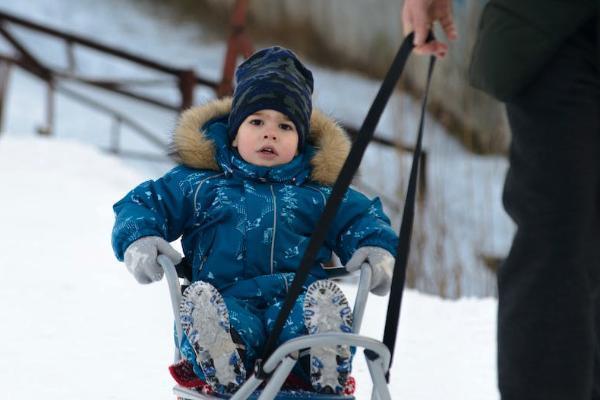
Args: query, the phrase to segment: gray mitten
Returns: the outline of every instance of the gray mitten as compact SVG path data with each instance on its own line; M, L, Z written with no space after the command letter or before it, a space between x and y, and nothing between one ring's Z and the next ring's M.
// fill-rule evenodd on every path
M345 266L347 271L352 272L360 269L363 263L369 263L372 269L372 275L370 291L374 294L381 296L388 294L390 290L395 260L394 256L389 252L383 248L372 246L366 246L357 249Z
M143 237L131 243L126 250L124 256L124 261L128 270L130 271L138 282L142 284L147 284L162 279L164 272L162 268L157 261L157 256L162 253L169 258L175 265L181 261L182 257L169 243L162 238L157 236Z

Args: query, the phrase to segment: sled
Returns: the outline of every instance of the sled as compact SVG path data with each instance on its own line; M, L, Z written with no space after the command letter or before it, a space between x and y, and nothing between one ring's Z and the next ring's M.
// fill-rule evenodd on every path
M177 385L172 390L179 400L212 400L219 399L242 400L281 400L296 399L319 400L354 400L355 396L316 393L311 391L282 390L283 385L298 359L301 350L320 346L347 345L363 349L373 386L372 399L391 400L388 384L389 371L394 350L411 239L420 159L422 151L422 141L428 93L436 57L430 56L427 78L421 109L419 125L399 235L399 241L389 297L383 342L359 334L370 286L372 272L370 264L362 264L358 290L354 305L352 333L332 332L301 336L283 343L277 348L273 345L295 299L298 295L325 237L329 221L336 212L363 156L366 147L371 139L380 116L404 68L405 63L413 48L414 33L410 33L404 40L386 75L332 190L322 215L312 235L305 254L289 290L286 301L265 347L264 363L258 363L253 373L234 395L206 394ZM182 328L180 323L179 306L181 299L181 286L176 268L167 256L160 255L157 260L164 270L167 278L176 325L177 337L182 338ZM177 364L182 358L177 347L174 355ZM434 39L430 30L427 42Z
M172 389L178 400L214 400L219 399L242 400L355 400L353 395L323 394L305 390L283 390L282 387L297 361L300 350L319 346L343 344L363 349L373 384L373 398L381 400L391 400L385 376L389 368L391 358L389 349L380 341L358 334L361 325L369 290L372 272L369 264L364 263L361 268L359 284L353 310L353 333L332 332L301 336L287 341L279 346L263 364L263 370L266 376L257 376L256 372L248 378L235 394L225 395L216 393L206 394L177 384ZM181 282L175 267L169 258L163 255L158 255L158 261L164 270L169 290L174 317L177 337L182 338L182 330L179 313L179 305L182 297L181 284L190 284L186 278L182 278ZM176 346L174 358L175 363L182 361L182 356Z

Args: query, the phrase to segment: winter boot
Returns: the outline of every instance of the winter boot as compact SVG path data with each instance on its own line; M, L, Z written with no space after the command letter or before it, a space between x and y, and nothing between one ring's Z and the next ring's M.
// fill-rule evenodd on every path
M182 328L194 350L197 362L202 370L206 381L216 393L234 393L245 379L246 375L244 366L232 337L230 330L229 314L222 296L212 285L206 282L198 281L193 283L185 290L180 306L180 313Z
M309 334L329 332L352 332L352 313L345 295L336 284L328 280L319 280L309 286L305 295L304 306L304 321ZM333 347L311 348L310 353L310 367L311 383L316 392L342 394L351 369L351 352L348 345L338 345Z

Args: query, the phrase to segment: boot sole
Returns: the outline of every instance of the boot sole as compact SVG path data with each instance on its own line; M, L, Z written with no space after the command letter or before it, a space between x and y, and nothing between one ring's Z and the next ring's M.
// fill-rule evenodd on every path
M230 325L228 311L222 296L213 286L206 282L199 281L193 283L185 290L180 307L181 323L183 329L189 340L196 355L196 360L203 372L207 383L218 393L233 393L244 382L246 374L245 369L230 332Z
M328 280L319 280L309 286L305 295L304 306L304 321L309 334L329 332L352 332L352 313L346 297L336 284ZM339 345L332 347L310 348L310 364L311 384L316 391L324 393L342 393L351 370L351 353L348 345Z

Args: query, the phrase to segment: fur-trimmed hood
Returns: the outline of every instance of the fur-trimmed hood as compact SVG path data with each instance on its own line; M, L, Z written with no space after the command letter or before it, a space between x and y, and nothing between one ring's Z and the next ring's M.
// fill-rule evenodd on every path
M173 153L178 162L192 168L215 170L220 170L217 160L216 153L217 149L213 141L205 135L202 129L208 121L224 117L230 113L232 101L230 97L225 99L212 101L204 105L188 109L181 115L174 134L172 143ZM335 121L318 110L313 110L310 125L310 133L307 141L314 147L316 151L310 162L312 168L310 179L321 184L332 185L335 181L349 152L351 143L347 134Z

